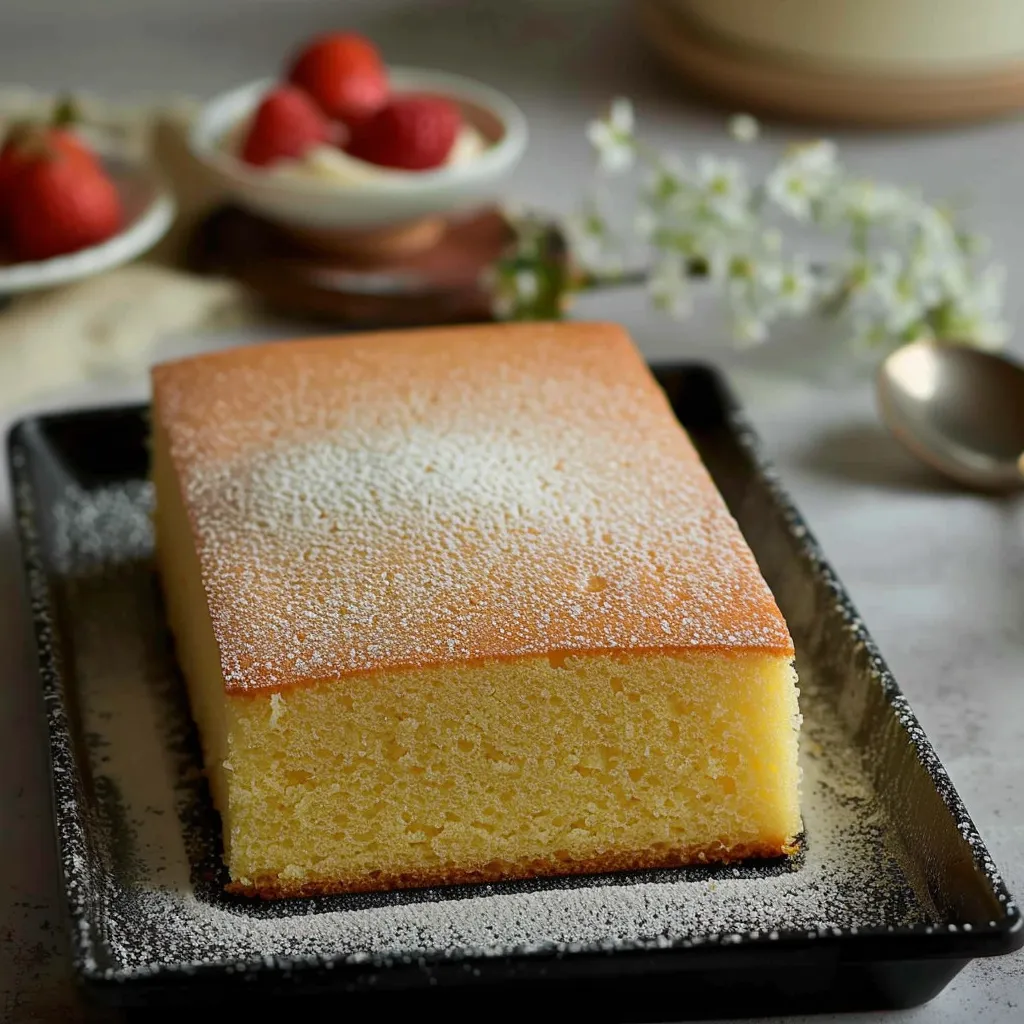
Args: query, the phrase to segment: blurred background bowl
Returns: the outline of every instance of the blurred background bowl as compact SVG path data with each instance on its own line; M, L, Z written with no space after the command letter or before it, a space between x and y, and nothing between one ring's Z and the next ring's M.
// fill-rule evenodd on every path
M760 114L871 126L920 125L985 119L1024 110L1024 4L1017 0L723 0L635 0L642 30L652 47L687 84L707 92L732 107Z
M67 255L36 262L0 263L0 296L11 296L25 292L53 287L89 277L124 264L153 248L166 234L175 217L176 205L169 190L158 174L141 164L111 157L104 157L104 164L118 191L124 212L125 226L119 233L105 242Z

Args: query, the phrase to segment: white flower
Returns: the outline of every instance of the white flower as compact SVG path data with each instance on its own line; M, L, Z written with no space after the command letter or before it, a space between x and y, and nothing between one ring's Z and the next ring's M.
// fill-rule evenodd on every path
M566 218L564 226L569 246L577 260L584 265L596 265L605 257L608 230L600 211L591 206Z
M968 261L958 249L926 246L919 246L910 256L910 273L919 281L922 288L928 289L934 293L933 303L939 301L942 297L958 299L971 287Z
M872 294L879 306L881 319L888 331L895 336L901 335L914 324L923 318L928 308L914 279L900 255L894 252L886 252L879 261L871 285Z
M766 331L769 324L782 315L795 316L803 315L813 306L821 291L820 283L807 261L799 258L786 262L780 259L762 254L755 259L748 255L736 254L730 264L727 292L737 322L744 325L743 339L749 341L761 340L760 331L753 328L752 323L760 324Z
M953 223L948 214L941 210L925 203L920 203L914 213L914 225L918 231L921 244L931 250L952 250L963 251Z
M729 224L740 224L747 219L749 211L748 206L750 191L744 167L735 160L722 160L710 155L704 155L699 158L697 166L697 182L701 190L704 203L707 209Z
M829 140L817 140L812 142L800 144L791 149L788 160L792 165L798 167L810 178L823 182L831 179L838 172L837 145Z
M751 305L752 286L753 282L751 278L746 276L739 276L730 271L725 287L727 299L734 309L746 309Z
M817 300L819 292L819 282L808 262L802 258L796 258L787 266L780 268L781 272L774 294L776 307L779 312L792 316L801 316L808 312Z
M755 345L763 342L768 339L769 332L767 322L752 315L741 315L734 319L733 326L734 335L738 341L748 345Z
M516 272L514 279L514 284L517 297L522 302L529 303L537 297L539 290L539 284L536 272L532 270L523 269Z
M614 173L639 163L644 176L632 214L632 237L645 242L652 268L648 284L651 302L678 318L691 310L690 274L702 272L728 301L737 337L748 343L762 342L778 317L806 315L820 306L823 313L850 315L864 343L889 344L909 336L930 335L980 345L997 345L1008 333L1002 320L1003 282L1000 267L977 273L978 249L947 212L926 202L915 189L848 176L838 162L835 144L825 139L791 148L764 179L752 180L741 163L708 154L694 155L686 161L652 152L635 138L633 107L621 98L586 130L604 171ZM613 257L624 255L619 213L608 195L596 190L589 209L566 225L575 260L592 271L607 269ZM813 270L807 258L783 255L782 235L773 225L779 213L829 232L846 246L836 256ZM544 280L530 272L510 275L503 287L520 302L534 300ZM738 142L752 142L761 130L755 118L741 114L729 119L729 131ZM630 226L630 214L623 210L622 224Z
M920 306L925 310L929 310L940 304L947 298L960 292L960 287L958 283L955 291L945 288L944 281L931 272L931 268L923 264L918 260L913 258L909 261L905 274L909 288L913 290Z
M613 128L622 134L632 136L635 124L634 110L631 101L622 97L618 97L611 103L609 121Z
M774 296L781 291L784 278L784 270L782 264L775 261L766 260L752 266L752 277L758 288L768 295Z
M784 211L800 221L810 220L812 198L804 179L798 170L783 164L778 167L768 178L765 185L768 196Z
M855 347L863 349L873 348L890 340L890 335L884 324L872 315L861 312L853 317L851 342ZM927 332L923 331L922 336Z
M647 180L641 199L658 218L660 224L677 223L692 227L702 199L702 194L693 171L678 159L668 158L659 162Z
M732 137L738 141L745 143L749 143L757 139L760 133L760 124L755 118L747 114L737 114L730 118L728 128Z
M964 323L963 338L976 347L988 351L995 351L1005 345L1011 335L1010 327L1004 320L988 321L978 319Z
M677 154L668 154L658 160L655 166L644 174L644 186L652 201L663 200L672 196L688 183L692 182L693 176L689 167Z
M918 214L921 204L904 190L892 185L877 183L867 179L843 181L834 197L831 214L836 220L858 221L864 223L875 223L888 220L897 222L913 220Z
M761 246L764 252L770 254L776 254L781 251L783 243L783 234L776 228L767 228L761 232L760 238Z
M607 118L591 122L587 129L587 137L597 151L601 168L608 173L615 173L626 170L632 165L635 154L635 147L633 138L634 116L632 104L627 99L619 98L612 102Z
M912 271L922 282L927 281L933 290L948 299L959 300L965 292L974 287L971 271L971 253L961 239L947 216L934 208L923 206L915 222L916 234L914 239L911 260Z
M491 293L491 309L493 317L499 321L511 319L517 311L517 302L512 290L505 282L499 280L492 282L493 289Z
M655 306L676 319L683 319L692 311L692 301L689 280L687 262L680 254L670 252L660 257L648 281L648 292Z
M635 215L633 224L635 233L643 240L649 240L654 234L658 227L659 219L655 211L648 204L642 204Z
M812 204L821 198L838 173L835 143L824 140L794 148L771 173L765 183L766 193L780 208L798 220L809 220L812 213Z
M522 268L513 272L509 271L500 271L493 267L487 269L481 277L481 283L491 296L491 311L496 320L514 319L529 311L529 306L538 297L540 281L535 270L528 268Z
M1008 324L1001 319L1004 299L1006 272L1002 265L992 264L983 271L971 282L971 286L952 307L951 318L952 340L964 340L984 349L995 349L1001 347L1008 339L1011 332Z
M728 244L719 237L708 234L701 247L701 256L707 268L707 278L712 282L721 283L729 277L733 254Z
M783 278L782 268L777 260L754 259L749 253L735 252L729 262L727 274L726 293L732 314L733 332L737 341L746 345L759 343L767 339L769 324L779 315L775 299Z
M1005 296L1006 268L1000 264L991 264L977 277L976 284L972 294L973 301L977 309L986 317L998 317L1002 311Z

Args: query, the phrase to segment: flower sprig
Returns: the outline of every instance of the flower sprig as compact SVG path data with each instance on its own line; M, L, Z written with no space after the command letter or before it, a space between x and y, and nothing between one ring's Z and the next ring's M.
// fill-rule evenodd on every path
M778 320L817 313L841 318L857 343L886 346L923 336L997 348L1009 333L1001 317L1005 274L1001 265L981 263L984 241L962 229L949 211L929 203L917 191L856 176L841 164L835 143L822 139L791 147L765 177L755 181L741 162L704 153L688 159L651 150L636 135L633 108L620 98L586 132L597 156L598 180L564 230L571 252L557 251L538 224L518 222L521 243L499 273L504 315L522 319L560 315L572 293L611 283L622 275L623 253L631 241L646 252L646 267L625 277L644 280L654 306L679 319L691 313L693 279L703 279L719 289L727 302L736 339L747 344L763 342ZM606 192L608 180L637 170L641 172L630 222L625 231L616 224ZM831 243L832 258L816 261L786 245L784 228L815 229ZM759 124L742 114L729 121L731 135L747 144L758 138Z

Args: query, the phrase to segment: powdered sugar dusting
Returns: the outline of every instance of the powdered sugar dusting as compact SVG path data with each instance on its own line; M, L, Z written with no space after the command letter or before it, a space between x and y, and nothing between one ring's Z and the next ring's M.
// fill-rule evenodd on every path
M750 551L646 367L621 330L599 325L560 325L499 330L482 328L281 345L213 356L161 368L156 375L157 416L166 431L195 529L226 681L231 689L284 686L383 667L446 663L564 651L665 650L709 647L789 651L789 636Z
M165 964L185 969L224 960L260 965L309 957L360 963L382 958L474 955L734 942L798 932L815 937L853 929L930 923L935 914L906 880L879 803L814 678L813 666L803 666L805 855L796 865L654 872L317 900L264 903L226 896L219 888L216 818L210 809L182 689L176 676L149 567L148 490L134 485L86 493L71 490L57 513L74 656L73 672L96 798L94 832L103 842L96 854L106 866L99 880L103 959L92 968L116 977L143 974Z

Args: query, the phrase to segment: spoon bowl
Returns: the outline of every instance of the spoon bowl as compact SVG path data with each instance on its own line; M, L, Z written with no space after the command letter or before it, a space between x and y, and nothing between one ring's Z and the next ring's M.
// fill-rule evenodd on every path
M881 365L876 382L879 408L885 425L911 453L957 482L975 489L1006 491L1024 485L1024 367L1004 357L957 344L921 340L904 346L890 355Z

